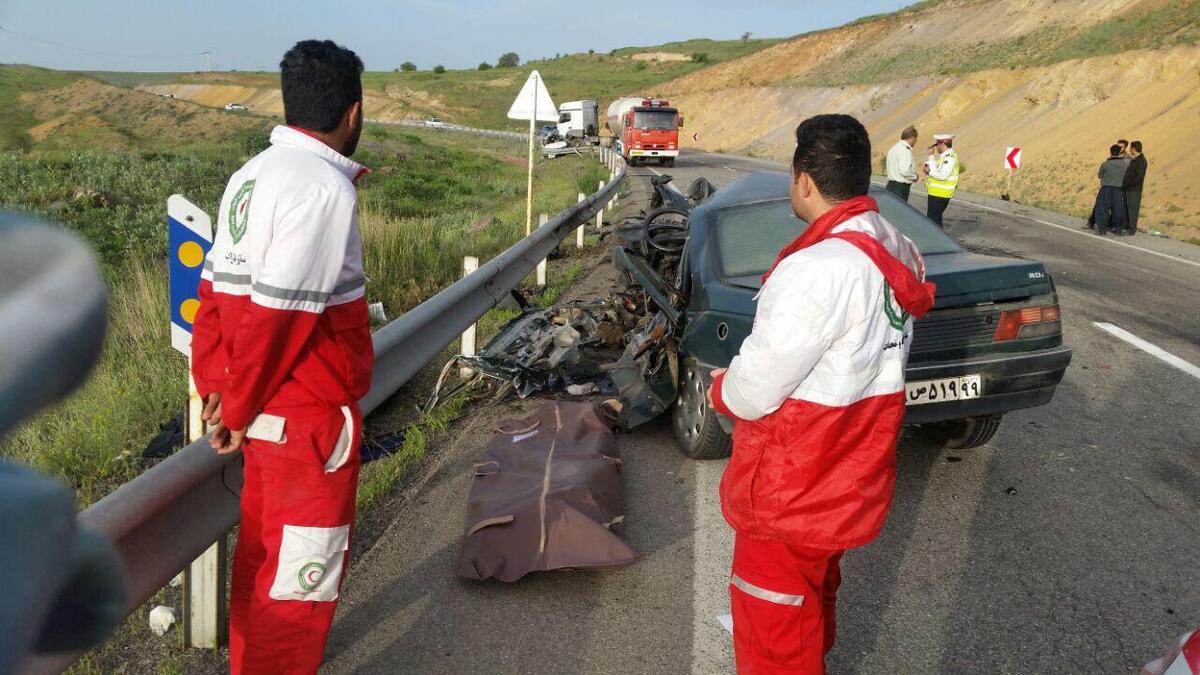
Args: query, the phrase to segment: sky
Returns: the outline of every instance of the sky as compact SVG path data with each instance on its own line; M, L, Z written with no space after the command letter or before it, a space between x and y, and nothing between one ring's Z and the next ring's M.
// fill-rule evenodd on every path
M483 61L495 62L502 53L513 51L526 60L594 49L599 52L693 38L732 39L747 31L756 37L784 37L841 24L864 15L893 11L911 2L902 0L658 0L591 2L564 0L288 0L0 0L0 63L26 63L56 69L138 71L189 71L205 69L204 51L209 51L213 70L275 70L283 53L299 39L329 38L358 52L368 70L391 70L408 60L425 70L439 64L449 68L473 68Z

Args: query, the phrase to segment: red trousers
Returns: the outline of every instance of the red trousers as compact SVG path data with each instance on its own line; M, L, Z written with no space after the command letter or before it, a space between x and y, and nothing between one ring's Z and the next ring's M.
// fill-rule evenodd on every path
M241 501L242 518L233 564L230 613L230 662L232 675L281 674L296 675L316 673L322 661L327 634L333 618L344 569L348 563L350 538L354 517L361 437L361 416L356 408L307 408L302 410L272 411L286 419L280 443L248 438L244 451L245 478Z
M843 551L816 549L789 545L775 540L760 540L736 535L730 590L733 621L736 668L739 675L764 675L781 673L809 675L825 675L824 657L834 645L836 626L836 593L841 581L839 565Z

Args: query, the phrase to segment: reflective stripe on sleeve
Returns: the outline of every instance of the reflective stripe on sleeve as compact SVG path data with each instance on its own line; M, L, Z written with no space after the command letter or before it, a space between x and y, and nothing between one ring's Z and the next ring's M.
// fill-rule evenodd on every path
M777 604L794 606L798 607L803 604L805 596L788 594L773 591L756 586L746 581L734 573L731 578L731 584L747 594L760 599Z

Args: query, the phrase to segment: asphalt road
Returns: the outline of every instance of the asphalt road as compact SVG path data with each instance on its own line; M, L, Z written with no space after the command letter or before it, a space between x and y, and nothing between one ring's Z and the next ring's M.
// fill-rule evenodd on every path
M997 437L985 448L956 452L936 450L914 435L901 440L896 504L880 539L844 557L838 644L828 660L831 673L1127 673L1157 656L1176 635L1200 625L1200 372L1200 248L1140 235L1126 242L1082 233L1080 220L963 193L946 212L948 231L974 251L1042 259L1059 287L1067 342L1075 349L1074 361L1050 406L1008 414ZM475 412L443 439L392 526L351 569L330 643L328 673L732 673L730 639L714 618L727 610L727 579L732 536L719 513L715 488L725 462L694 462L681 456L665 423L621 438L626 492L626 538L646 558L620 571L537 574L514 584L464 582L453 575L473 459L497 419L519 416L532 402ZM681 188L701 174L721 187L750 170L784 168L767 162L689 152L671 170ZM1094 324L1108 323L1183 361L1172 365ZM583 297L604 291L612 275L602 264L572 293Z

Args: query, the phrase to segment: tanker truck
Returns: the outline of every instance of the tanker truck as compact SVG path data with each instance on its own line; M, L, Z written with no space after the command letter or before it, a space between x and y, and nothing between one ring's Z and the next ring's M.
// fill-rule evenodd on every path
M679 153L678 131L683 125L683 117L679 116L678 110L662 99L623 98L612 101L607 110L607 126L614 135L617 149L630 165L637 165L647 160L656 159L666 166L671 167Z

